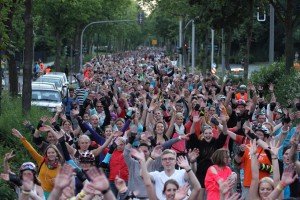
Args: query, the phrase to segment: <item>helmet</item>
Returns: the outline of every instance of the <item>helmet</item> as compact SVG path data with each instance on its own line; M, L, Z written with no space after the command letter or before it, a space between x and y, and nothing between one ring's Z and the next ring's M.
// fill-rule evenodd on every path
M240 87L238 88L242 89L246 89L248 87L245 85L240 85Z
M270 136L270 131L266 126L259 124L255 127L255 131L259 131L263 132L263 134L268 136L269 134Z
M221 94L220 99L226 99L226 96L222 95Z
M236 104L239 105L246 105L246 102L244 100L240 99L241 100L237 100Z
M93 153L88 151L84 153L81 153L79 157L79 162L86 163L93 163L95 161L95 157Z
M34 172L36 172L36 167L34 163L30 162L26 162L22 164L19 170L21 172L22 172L26 170L30 170Z

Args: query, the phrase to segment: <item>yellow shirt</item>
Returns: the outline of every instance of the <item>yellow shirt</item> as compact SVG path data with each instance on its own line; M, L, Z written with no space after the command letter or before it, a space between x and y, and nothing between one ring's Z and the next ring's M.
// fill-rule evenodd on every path
M60 167L60 164L57 168L53 169L49 169L45 163L44 162L44 157L40 155L24 137L22 138L20 138L20 139L24 146L29 152L38 165L38 167L40 170L38 176L38 177L41 183L42 187L45 192L51 192L54 186L54 179L57 175Z

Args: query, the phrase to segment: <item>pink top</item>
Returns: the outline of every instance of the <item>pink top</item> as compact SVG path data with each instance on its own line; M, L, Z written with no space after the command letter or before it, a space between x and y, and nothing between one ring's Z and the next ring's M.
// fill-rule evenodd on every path
M206 174L205 181L205 187L207 191L207 199L220 199L219 184L216 182L221 179L222 179L224 183L226 180L232 173L231 169L227 166L222 169L221 169L216 165L212 165L214 166L209 167ZM217 174L212 173L211 170L212 167L216 168Z

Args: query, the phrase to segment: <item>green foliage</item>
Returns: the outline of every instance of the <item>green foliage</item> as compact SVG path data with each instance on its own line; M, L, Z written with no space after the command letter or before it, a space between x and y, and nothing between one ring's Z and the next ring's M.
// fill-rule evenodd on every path
M277 62L271 65L264 66L260 71L253 72L250 80L256 84L260 84L262 85L264 89L264 93L267 94L268 92L269 84L272 83L275 85L274 90L277 101L282 105L286 106L287 102L287 99L292 99L300 96L300 83L299 85L300 78L300 74L294 70L289 74L288 75L285 71L285 65L284 61L280 61L282 62Z
M29 133L27 129L24 128L22 124L24 120L29 120L35 127L41 116L46 115L50 117L51 115L47 110L36 107L32 107L31 111L28 117L22 115L22 107L21 98L10 98L7 93L2 96L2 103L1 101L2 108L0 118L0 164L1 162L0 172L3 172L2 164L4 155L10 151L14 150L16 155L10 162L11 170L17 174L20 166L23 162L32 161L34 160L32 159L24 148L20 141L12 135L12 128L16 128L18 130L31 142L31 133ZM7 199L11 200L15 196L14 192L4 180L0 180L0 191L1 199Z

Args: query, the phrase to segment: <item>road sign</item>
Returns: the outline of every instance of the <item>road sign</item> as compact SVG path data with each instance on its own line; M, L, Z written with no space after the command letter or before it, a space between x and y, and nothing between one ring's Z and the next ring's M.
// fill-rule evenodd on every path
M157 40L152 40L152 44L153 46L157 45Z

